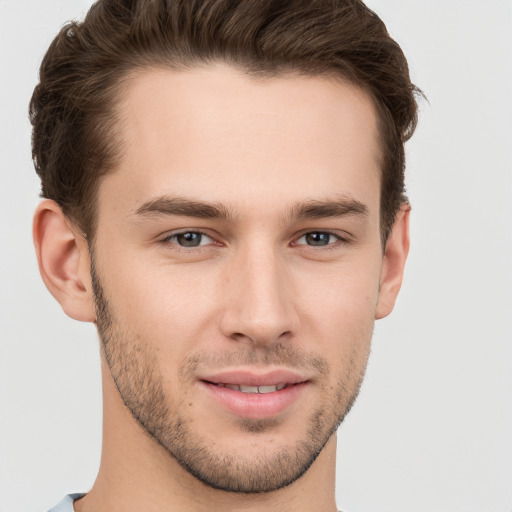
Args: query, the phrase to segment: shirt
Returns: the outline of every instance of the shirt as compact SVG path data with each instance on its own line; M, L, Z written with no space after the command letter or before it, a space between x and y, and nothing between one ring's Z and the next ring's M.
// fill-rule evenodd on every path
M47 512L74 512L74 508L73 505L74 501L84 496L86 493L77 493L73 494L69 494L63 499L54 507Z
M68 495L62 500L54 507L47 512L74 512L74 509L73 505L74 501L84 496L86 493L77 493ZM338 511L341 512L343 511Z

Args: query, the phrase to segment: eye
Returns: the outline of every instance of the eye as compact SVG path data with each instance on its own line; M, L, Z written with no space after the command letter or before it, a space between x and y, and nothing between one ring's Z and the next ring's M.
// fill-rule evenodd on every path
M193 248L206 245L213 243L213 241L210 237L205 234L201 232L192 231L183 232L171 235L164 239L163 242L168 242L175 243L182 247L189 248Z
M318 232L310 232L305 234L298 239L295 243L297 245L307 245L315 247L326 247L342 240L340 236L327 232L316 231Z

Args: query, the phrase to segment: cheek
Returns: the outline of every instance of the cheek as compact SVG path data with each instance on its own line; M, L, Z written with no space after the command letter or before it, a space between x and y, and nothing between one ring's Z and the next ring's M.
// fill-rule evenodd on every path
M214 323L214 306L219 302L215 300L215 276L201 271L178 266L174 267L162 265L124 265L120 263L111 269L109 273L108 285L117 318L149 343L163 351L172 351L174 356L182 349L184 354L191 349L190 345L198 342L200 333L211 328Z
M297 282L296 296L300 302L301 308L327 323L325 319L330 319L329 323L359 323L366 318L373 320L377 303L379 288L380 262L379 258L360 258L355 262L344 262L338 265L308 271L302 268L298 269L296 282Z
M329 269L323 274L317 274L308 280L302 276L301 288L304 292L295 294L298 298L297 309L300 317L301 333L304 339L314 343L334 364L346 367L352 364L352 360L356 359L364 365L368 353L374 324L376 307L378 296L379 270L379 261L377 257L373 261L361 259L359 264L342 266L336 269Z

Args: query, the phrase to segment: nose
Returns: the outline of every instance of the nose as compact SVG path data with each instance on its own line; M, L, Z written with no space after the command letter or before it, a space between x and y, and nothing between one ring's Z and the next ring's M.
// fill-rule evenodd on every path
M266 246L258 250L254 248L245 250L234 256L224 278L224 306L221 322L221 330L224 336L233 340L248 342L258 346L267 346L294 336L298 326L298 318L294 304L294 295L291 275L284 259L274 248Z

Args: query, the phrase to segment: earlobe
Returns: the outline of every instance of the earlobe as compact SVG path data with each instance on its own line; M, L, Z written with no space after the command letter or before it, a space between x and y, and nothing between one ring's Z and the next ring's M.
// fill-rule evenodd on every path
M402 283L404 269L409 249L409 224L410 206L405 204L398 213L391 232L388 238L384 254L381 273L379 297L375 315L376 319L384 318L389 315L392 311Z
M60 304L65 313L76 320L93 322L95 318L94 298L90 278L90 267L89 254L86 241L66 217L59 206L53 200L43 200L36 210L33 223L33 236L40 273L45 284L50 292Z

